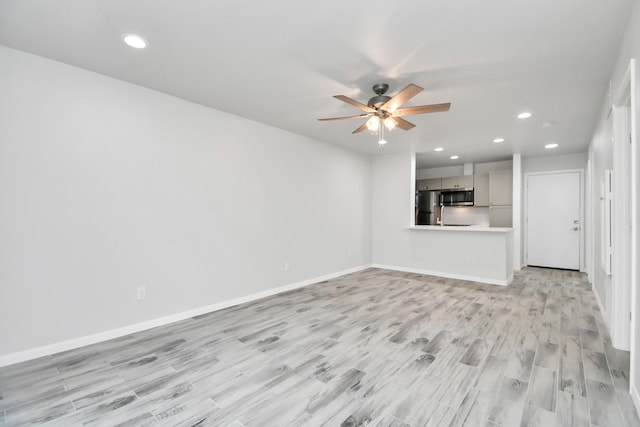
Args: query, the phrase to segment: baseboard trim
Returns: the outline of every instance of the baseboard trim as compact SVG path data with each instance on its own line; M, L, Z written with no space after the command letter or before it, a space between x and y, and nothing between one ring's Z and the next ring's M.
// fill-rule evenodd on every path
M493 279L483 277L463 275L427 270L379 264L372 264L371 267L390 270L421 274L430 275L461 280L471 281L480 283L507 286L513 281L513 274L505 280Z
M327 280L364 270L371 267L371 265L360 266L286 285L265 291L252 294L174 314L86 336L76 338L27 350L11 353L4 355L0 355L0 367L7 366L74 349L154 328L223 309L240 304L257 300Z
M594 295L599 308L601 314L607 328L607 332L611 332L611 326L609 320L608 314L603 305L598 293L592 282L592 291Z
M637 412L640 416L640 394L637 389L633 384L630 389L630 393Z

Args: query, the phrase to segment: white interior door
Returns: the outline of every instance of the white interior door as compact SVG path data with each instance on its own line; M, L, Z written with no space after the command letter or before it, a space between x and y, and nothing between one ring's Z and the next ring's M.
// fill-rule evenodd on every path
M580 187L581 175L578 171L527 175L527 210L526 214L527 240L527 265L577 270L580 270L580 208L581 196Z

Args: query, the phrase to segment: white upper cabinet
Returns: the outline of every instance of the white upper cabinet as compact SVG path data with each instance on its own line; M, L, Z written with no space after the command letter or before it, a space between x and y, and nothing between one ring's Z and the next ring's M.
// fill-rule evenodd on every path
M513 199L513 172L510 170L500 170L498 171L491 171L489 175L489 188L490 206L511 206Z
M480 207L486 207L490 205L489 188L489 175L488 174L484 175L474 175L474 205Z
M442 189L456 189L473 188L474 183L473 180L473 175L466 175L464 176L450 177L442 178Z
M440 190L442 187L442 182L441 178L432 178L430 179L426 179L418 180L416 184L416 191L436 190Z

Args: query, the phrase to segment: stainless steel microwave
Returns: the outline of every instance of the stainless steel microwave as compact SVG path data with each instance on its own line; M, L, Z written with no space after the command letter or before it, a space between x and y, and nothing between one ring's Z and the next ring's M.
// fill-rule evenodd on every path
M474 190L456 190L454 191L442 191L440 195L440 204L446 206L474 206Z

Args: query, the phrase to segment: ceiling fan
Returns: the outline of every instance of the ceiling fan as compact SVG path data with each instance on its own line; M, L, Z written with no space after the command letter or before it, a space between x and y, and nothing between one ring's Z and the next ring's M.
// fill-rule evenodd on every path
M399 108L405 103L424 89L414 84L408 85L394 96L392 97L385 95L389 87L388 84L382 83L374 85L372 88L376 96L370 98L366 105L344 95L336 95L335 98L352 105L365 112L363 114L341 117L318 119L322 121L367 118L369 119L351 133L358 133L366 129L381 134L385 126L390 131L397 127L407 131L416 126L401 117L401 116L448 111L451 104L447 103Z

